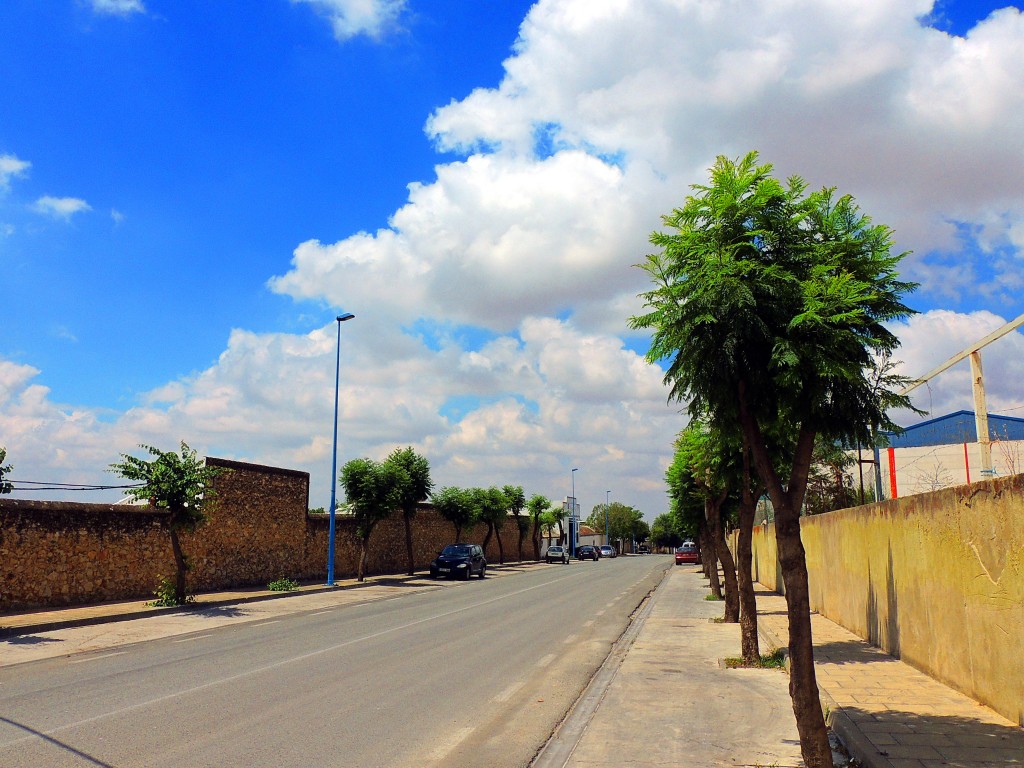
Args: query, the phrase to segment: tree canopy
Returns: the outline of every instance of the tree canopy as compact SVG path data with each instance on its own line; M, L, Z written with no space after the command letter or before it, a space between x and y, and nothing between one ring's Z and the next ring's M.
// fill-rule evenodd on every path
M8 494L12 492L13 486L11 482L5 479L5 476L9 474L14 468L10 465L4 465L3 463L6 459L6 447L0 447L0 495L4 494Z
M360 542L361 550L357 574L357 581L363 581L365 576L368 542L377 523L391 515L400 506L403 491L411 482L405 470L396 463L376 462L367 458L350 460L341 469L341 481L347 500L351 503L356 524L356 534Z

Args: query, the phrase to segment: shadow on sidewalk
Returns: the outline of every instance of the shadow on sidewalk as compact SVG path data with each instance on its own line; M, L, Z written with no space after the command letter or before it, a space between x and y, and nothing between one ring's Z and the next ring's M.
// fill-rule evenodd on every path
M991 767L1024 765L1024 729L1008 726L978 718L928 714L886 709L869 710L847 705L842 707L839 717L846 716L872 743L868 746L882 756L892 759L919 759L952 765L965 764Z

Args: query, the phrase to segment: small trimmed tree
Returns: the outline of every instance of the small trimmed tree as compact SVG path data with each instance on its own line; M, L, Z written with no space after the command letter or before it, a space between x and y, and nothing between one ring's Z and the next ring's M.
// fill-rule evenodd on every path
M4 494L8 494L12 492L13 486L11 482L5 479L5 476L9 474L13 469L13 466L9 465L4 466L3 463L6 458L6 447L0 447L0 495Z
M536 494L531 497L527 503L527 507L532 523L532 531L531 536L534 553L534 559L540 560L540 552L541 518L550 506L551 502L546 496Z
M468 490L452 486L442 488L432 496L431 500L438 513L452 524L455 530L455 543L461 543L463 529L476 523L475 508Z
M499 565L504 563L504 552L501 537L501 531L508 515L509 501L501 489L493 486L487 489L477 489L479 495L477 501L479 512L479 519L487 525L488 529L483 544L485 553L492 534L496 534L499 550Z
M415 571L415 563L412 533L412 520L415 515L418 503L428 498L433 486L430 476L430 467L426 458L416 453L410 446L403 449L397 448L386 458L385 463L398 467L406 473L407 477L400 490L400 505L403 515L407 556L408 575L413 575Z
M357 568L357 581L364 582L368 557L368 543L376 524L389 516L400 505L403 487L410 482L407 473L399 466L385 462L379 463L367 458L351 460L342 467L340 481L345 490L347 499L353 506L353 512L356 522L356 535L360 543L360 555Z
M141 483L138 487L127 489L127 495L138 500L148 500L157 507L167 509L169 514L165 522L171 542L176 571L173 601L180 606L187 602L186 575L189 565L180 545L179 532L192 532L206 522L214 496L213 480L221 470L206 465L186 443L182 440L179 453L161 450L152 446L140 445L154 458L148 461L128 454L121 454L123 461L110 465L110 470L121 478Z
M526 502L523 488L519 486L505 485L502 489L508 503L508 510L515 519L518 537L518 561L523 562L523 543L525 536L529 529L529 518L522 515Z

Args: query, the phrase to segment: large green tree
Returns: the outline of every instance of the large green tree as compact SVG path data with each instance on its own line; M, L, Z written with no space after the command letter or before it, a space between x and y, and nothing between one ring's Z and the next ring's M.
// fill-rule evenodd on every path
M651 525L651 541L655 547L664 548L674 548L679 546L684 539L677 529L674 519L670 513L663 513L655 518Z
M397 448L386 458L385 463L399 468L405 472L407 478L400 489L400 498L399 505L403 514L407 555L407 573L412 576L415 571L415 562L412 532L412 520L415 515L418 503L427 499L433 487L428 460L414 451L410 446L405 448Z
M8 494L12 492L13 486L11 482L5 479L5 476L9 474L14 468L10 465L3 465L3 463L6 459L6 447L0 447L0 495L4 494Z
M140 446L155 458L148 460L121 453L123 461L110 465L110 470L120 477L141 484L126 490L127 495L138 500L148 500L157 507L167 509L169 514L165 521L171 544L176 570L173 603L181 605L187 601L186 576L188 564L180 543L179 533L193 531L206 522L214 496L213 482L220 469L208 466L185 442L180 442L180 452L166 451L147 445Z
M780 184L753 152L736 161L720 156L710 170L709 184L696 186L682 207L664 218L665 231L654 232L650 240L659 250L640 265L651 277L655 287L642 295L648 311L630 320L633 327L653 330L649 361L670 360L664 377L672 400L687 402L692 415L709 414L717 423L738 425L775 509L777 546L786 591L791 668L790 687L805 764L810 768L832 765L814 672L805 556L800 537L800 517L815 438L867 443L876 430L893 428L885 409L909 403L892 389L873 387L870 379L873 357L893 350L899 342L886 325L912 314L901 298L916 286L899 279L897 265L902 256L892 254L892 231L862 214L851 196L837 196L832 188L810 192L798 176ZM775 452L769 450L766 432L788 435Z
M360 553L357 569L357 581L364 582L367 566L369 541L376 524L389 516L400 507L403 489L410 483L408 475L402 467L394 463L379 462L366 458L350 460L341 469L340 480L352 509L356 524L356 535L360 545Z

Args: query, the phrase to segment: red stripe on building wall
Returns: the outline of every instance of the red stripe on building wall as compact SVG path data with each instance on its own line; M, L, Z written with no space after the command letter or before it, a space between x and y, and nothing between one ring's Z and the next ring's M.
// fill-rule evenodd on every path
M894 499L898 498L895 461L895 452L893 447L889 447L888 450L889 469L891 498Z

